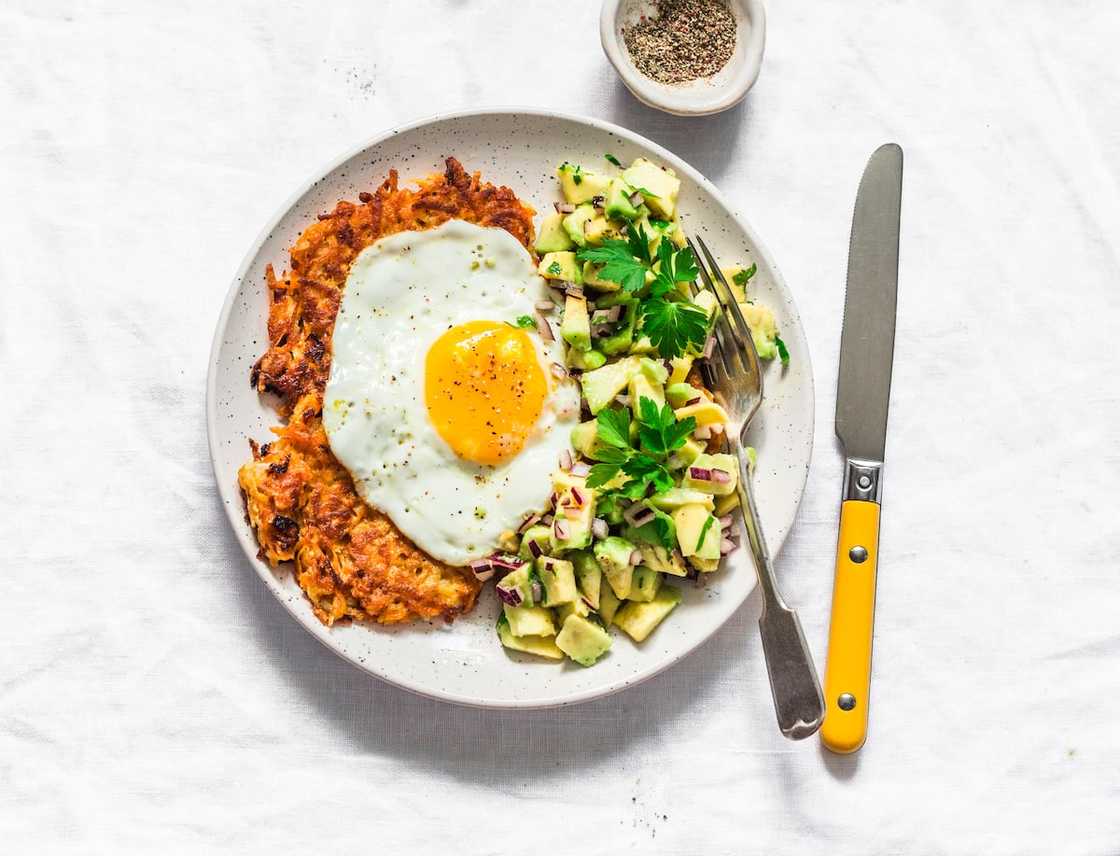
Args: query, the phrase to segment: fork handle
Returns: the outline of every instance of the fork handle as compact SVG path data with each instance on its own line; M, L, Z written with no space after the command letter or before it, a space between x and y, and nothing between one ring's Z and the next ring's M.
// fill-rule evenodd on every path
M749 544L763 596L763 610L758 622L776 715L781 733L789 739L800 740L812 735L819 729L824 718L824 702L817 673L796 612L785 605L780 593L750 487L750 474L745 455L736 447L740 468L740 476L737 487Z

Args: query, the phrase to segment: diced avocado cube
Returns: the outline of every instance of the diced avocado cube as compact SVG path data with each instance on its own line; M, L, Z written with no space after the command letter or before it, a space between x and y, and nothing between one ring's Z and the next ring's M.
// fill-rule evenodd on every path
M708 493L684 487L676 487L654 496L649 501L654 507L667 512L671 512L685 505L694 504L700 504L710 511L714 509L715 505L712 495Z
M630 298L618 303L623 307L623 314L613 333L596 341L598 349L608 355L615 355L626 352L631 345L637 313L638 300Z
M582 269L576 259L575 253L570 251L558 251L556 252L549 252L544 255L538 267L538 274L547 279L558 280L580 284L581 280Z
M569 348L566 355L566 362L568 367L582 371L589 371L602 367L606 362L606 356L600 351L593 349L585 351L579 351L573 348Z
M665 402L664 392L660 384L651 383L646 373L638 372L630 379L629 391L631 406L636 420L640 410L640 402L642 398L651 399L659 409Z
M690 355L685 355L674 358L670 361L672 368L667 383L671 385L686 382L689 373L692 367L694 361L694 357Z
M556 645L574 661L584 666L591 666L610 648L611 642L610 634L595 621L574 614L567 617L560 632L556 638Z
M532 654L554 660L562 660L565 656L563 651L556 645L554 639L548 636L530 636L518 637L513 634L504 611L499 617L497 624L497 631L501 644L508 649Z
M529 547L530 542L534 542L540 549L540 553L547 553L551 548L551 527L537 524L532 526L522 534L518 557L524 560L532 560L534 556Z
M624 631L636 642L643 642L650 634L678 604L682 597L679 588L663 584L649 603L629 602L623 605L613 617L613 623Z
M602 459L600 453L610 448L598 438L598 425L596 420L589 420L575 426L571 432L571 441L573 448L586 458L597 461Z
M680 186L680 180L671 172L644 158L638 158L622 174L622 179L630 186L642 192L644 200L652 212L666 219L672 219L675 213Z
M571 490L561 494L558 499L552 527L551 553L560 553L575 549L580 549L589 545L591 541L591 523L594 517L596 494L594 490L583 487L578 489L583 502L578 504Z
M507 604L502 607L511 632L515 637L554 636L556 631L552 613L549 609L538 606L524 606L512 607Z
M585 226L585 237L588 245L598 246L608 239L621 239L621 232L618 224L601 215L588 221Z
M711 559L706 559L696 555L688 557L687 561L697 570L704 573L709 573L718 570L721 558Z
M778 334L778 329L772 310L760 305L747 303L740 306L745 320L751 331L756 350L761 359L774 359L778 354L776 342Z
M617 611L622 602L614 593L610 586L608 585L602 588L599 609L599 616L607 627L610 626Z
M681 421L691 416L696 419L697 426L703 426L715 424L726 424L729 420L728 415L721 405L705 398L701 402L674 409L676 420Z
M596 214L595 208L589 204L578 205L575 211L565 216L562 223L565 230L574 244L579 247L584 247L587 243L585 229L588 222L595 218Z
M519 569L506 573L499 581L499 585L506 590L516 589L520 593L522 605L531 605L535 602L532 595L531 578L532 566L528 563Z
M687 571L679 555L675 552L671 552L663 546L659 545L639 544L638 548L642 555L642 564L647 567L656 571L680 577L687 576Z
M693 304L702 309L708 316L709 320L714 319L718 311L719 303L714 293L709 290L705 289L698 292L692 299Z
M574 614L585 618L591 614L591 610L581 597L571 602L563 604L555 608L555 617L557 625L562 627L569 616Z
M538 254L543 255L548 253L569 250L573 247L573 243L562 225L563 216L559 211L545 217L541 225L540 231L534 243L534 249Z
M640 370L652 383L663 385L666 381L668 377L668 370L661 360L644 357L640 360Z
M632 354L645 355L654 353L657 349L647 335L642 335L630 345L628 351Z
M552 475L554 490L557 494L562 494L573 487L586 488L586 476L577 475L567 470L559 469L555 469Z
M730 513L739 506L739 500L737 492L724 496L720 497L714 501L714 505L713 512L718 518Z
M577 600L579 596L572 563L565 560L543 556L536 560L536 568L546 595L541 605L548 607L554 607Z
M561 188L567 202L577 204L588 202L597 196L605 196L609 185L610 178L594 172L584 170L578 165L565 162L558 167L557 171L561 184Z
M567 295L565 301L565 307L560 329L561 337L572 348L579 351L588 351L591 347L590 325L586 298Z
M629 596L633 574L633 566L629 560L635 549L633 543L617 536L611 536L595 544L593 552L614 594L621 600Z
M685 470L681 486L717 496L726 496L736 491L739 470L737 461L733 455L721 453L713 454L706 453L697 457ZM691 474L692 470L697 468L711 470L716 469L728 474L730 479L726 482L693 478Z
M577 581L582 597L594 610L599 608L602 585L602 570L592 553L585 551L579 551L571 555Z
M634 571L630 595L628 599L635 602L648 602L652 601L661 583L661 573L645 565L639 565Z
M688 383L677 383L669 385L666 389L666 397L670 405L675 409L683 408L691 401L695 399L702 399L706 397L699 389Z
M618 291L622 288L619 283L608 280L602 279L597 275L601 267L590 262L585 262L582 270L583 284L598 291L613 292Z
M626 357L614 363L609 363L595 370L583 373L580 379L584 396L593 415L597 413L612 402L617 395L628 385L630 379L639 369L638 357Z
M680 551L686 558L695 555L705 559L718 559L720 554L721 529L718 521L707 508L699 504L689 504L678 509L673 514Z
M689 436L682 446L673 452L669 457L667 462L670 469L677 470L688 466L698 457L705 452L706 446Z
M620 178L611 178L605 200L606 213L608 217L623 219L629 221L636 219L639 215L637 207L631 203L629 197L634 191Z

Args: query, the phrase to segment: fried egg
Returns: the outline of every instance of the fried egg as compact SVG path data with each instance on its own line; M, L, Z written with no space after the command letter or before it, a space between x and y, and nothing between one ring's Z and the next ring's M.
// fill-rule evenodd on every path
M551 475L579 417L579 393L575 383L554 368L564 364L561 342L547 341L521 318L534 316L536 303L549 296L527 250L505 230L451 220L432 230L394 234L361 251L351 266L333 333L331 370L324 397L323 423L334 455L350 473L364 501L388 515L400 530L430 556L456 566L494 552L503 533L517 529L525 515L545 508L551 493Z

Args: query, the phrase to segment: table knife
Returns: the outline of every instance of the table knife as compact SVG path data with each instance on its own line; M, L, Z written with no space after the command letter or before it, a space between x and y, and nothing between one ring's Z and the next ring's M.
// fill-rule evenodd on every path
M884 144L872 154L859 184L851 233L839 368L835 427L846 456L825 678L826 717L820 732L823 744L835 753L851 753L865 743L868 722L874 610L875 606L881 490L894 345L903 152L897 144Z

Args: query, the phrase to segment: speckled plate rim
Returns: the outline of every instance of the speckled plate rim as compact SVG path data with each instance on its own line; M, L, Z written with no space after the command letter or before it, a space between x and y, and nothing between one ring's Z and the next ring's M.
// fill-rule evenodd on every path
M783 333L803 359L808 408L806 421L810 427L805 450L805 458L788 527L769 543L771 555L777 558L794 523L803 498L812 456L815 419L815 390L809 351L797 306L771 254L748 221L704 175L675 154L643 136L616 124L589 117L528 107L498 106L442 113L390 128L335 158L316 172L285 200L254 239L230 284L214 333L209 358L206 393L206 413L208 444L214 477L231 526L249 562L270 591L298 624L330 651L370 675L422 697L481 709L547 709L569 706L605 697L650 679L672 667L711 639L747 600L757 583L744 590L741 597L720 598L720 611L708 626L670 656L658 658L626 678L561 697L527 698L501 701L439 689L386 674L375 666L347 654L308 609L302 613L283 595L276 572L257 557L259 545L243 522L243 501L234 484L224 484L219 471L217 377L223 338L245 279L265 244L293 207L313 188L345 163L398 135L446 121L491 116L533 117L571 122L614 135L646 149L702 187L743 231L785 302L792 329L786 327Z

